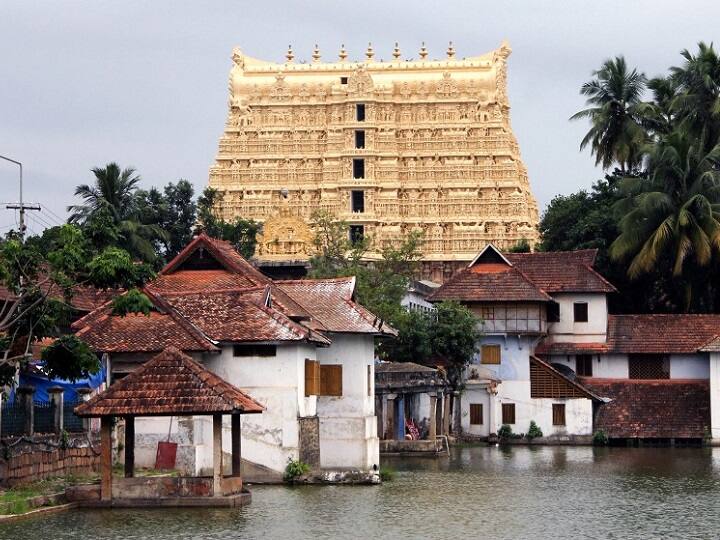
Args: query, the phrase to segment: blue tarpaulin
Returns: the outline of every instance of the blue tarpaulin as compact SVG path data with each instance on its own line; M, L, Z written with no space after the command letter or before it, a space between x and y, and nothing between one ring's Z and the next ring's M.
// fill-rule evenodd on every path
M96 374L84 379L79 379L75 382L71 382L63 379L54 379L50 380L45 376L40 373L21 372L19 381L20 385L29 385L35 388L34 400L40 402L49 402L48 388L55 386L60 386L65 389L64 396L65 402L71 402L78 401L79 397L76 390L82 388L97 389L106 379L106 374L105 363L101 361L101 370ZM9 401L14 401L14 388L9 397ZM42 364L37 365L42 370Z

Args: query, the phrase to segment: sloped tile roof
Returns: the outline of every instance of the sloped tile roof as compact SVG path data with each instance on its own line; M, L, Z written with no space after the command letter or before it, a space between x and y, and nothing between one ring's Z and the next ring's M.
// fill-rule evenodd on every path
M592 267L597 253L595 249L567 252L510 253L505 255L510 262L523 273L536 285L547 293L570 292L593 292L608 293L617 291L612 285L596 271Z
M293 321L280 311L264 305L264 297L265 291L254 289L247 291L206 291L199 293L164 295L163 298L179 313L213 340L224 342L295 341L308 340L323 344L329 344L329 340L308 328Z
M552 301L551 297L532 282L523 273L513 266L499 263L479 263L474 266L462 270L445 283L429 297L431 301L454 300L464 302L495 302L532 301L543 302Z
M264 407L246 394L208 370L177 349L171 347L160 353L106 390L75 408L76 415L86 417L136 415L141 416L160 416L229 413L261 413Z
M124 291L117 289L99 289L94 287L82 285L77 285L73 287L69 304L78 311L89 312L101 306L105 303ZM56 284L48 279L41 284L41 290L45 293L50 293L50 297L64 301L62 289ZM0 285L0 303L9 300L13 300L17 298L15 294L5 287Z
M212 270L181 270L167 274L159 274L147 287L160 293L196 292L206 290L233 290L256 287L257 283L240 274L235 273L222 269L214 269Z
M714 314L646 314L644 315L609 315L608 320L608 346L611 351L621 353L695 353L714 341L720 334L720 315Z
M355 284L355 277L323 279L283 280L275 282L276 286L283 291L306 311L310 314L311 318L310 324L317 323L317 329L330 332L349 333L387 334L395 335L396 331L362 306L352 300Z
M575 342L558 342L548 343L543 340L535 349L535 354L541 355L554 354L601 354L609 352L608 343L596 342L577 343Z
M89 345L91 349L100 352L160 352L171 346L187 351L214 351L219 350L198 332L194 332L176 316L170 312L151 311L149 315L139 314L128 314L122 317L113 315L109 306L100 313L94 313L92 318L81 320L73 327L77 329L76 335Z
M258 270L238 253L229 242L209 237L204 233L197 236L174 258L161 270L160 275L165 275L170 274L178 270L185 261L197 250L201 248L206 250L227 270L242 276L250 282L253 286L260 285L265 285L271 283L270 279Z
M610 399L609 403L600 403L595 420L595 429L601 429L611 438L703 438L710 425L710 394L708 381L690 380L631 380L582 378L582 383L596 394Z

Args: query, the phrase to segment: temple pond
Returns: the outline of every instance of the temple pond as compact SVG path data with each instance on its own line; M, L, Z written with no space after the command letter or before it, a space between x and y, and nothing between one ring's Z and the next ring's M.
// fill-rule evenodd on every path
M701 538L717 537L720 523L720 448L678 448L674 449L559 447L494 447L475 446L454 448L449 458L384 459L384 463L396 469L395 479L380 486L289 487L279 486L253 486L253 504L242 509L218 509L78 510L63 514L0 526L0 537L27 540L69 539L198 540L281 538L292 539L347 538Z

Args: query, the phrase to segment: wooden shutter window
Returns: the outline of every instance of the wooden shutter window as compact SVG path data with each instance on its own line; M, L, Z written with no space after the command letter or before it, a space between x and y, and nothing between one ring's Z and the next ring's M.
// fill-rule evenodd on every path
M320 391L320 365L318 361L307 359L305 361L305 396L319 395Z
M583 376L592 377L592 356L584 354L577 354L576 357L576 374L579 376Z
M342 396L342 365L320 365L320 395L327 396Z
M555 426L565 426L566 424L565 408L565 404L552 404L553 424Z
M515 403L502 403L502 424L515 424Z
M577 302L573 304L574 316L574 322L588 322L588 304L585 302Z
M481 345L481 364L501 364L501 350L500 345Z
M470 425L483 425L483 404L470 404Z

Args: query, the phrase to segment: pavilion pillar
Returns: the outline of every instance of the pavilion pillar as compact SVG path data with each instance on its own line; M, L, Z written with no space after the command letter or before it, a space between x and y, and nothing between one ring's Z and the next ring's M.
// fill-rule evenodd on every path
M125 458L124 467L124 474L126 478L132 478L134 474L135 456L134 452L135 434L135 416L127 416L125 419L125 433L124 454Z
M436 441L436 415L437 397L435 394L431 394L430 397L429 423L429 428L428 439L432 441Z
M241 418L240 414L231 414L231 429L232 451L232 477L241 477Z
M449 435L450 431L450 412L451 392L447 391L444 396L442 425L443 434Z
M383 394L376 394L375 399L375 411L377 426L377 435L379 439L384 439L384 424L385 422L384 417L383 398Z
M396 436L397 440L405 440L405 431L406 427L405 414L405 396L401 394L396 401L396 408L397 412L396 417Z
M222 414L213 414L213 495L217 497L222 495L222 479L223 475L222 454Z
M110 502L112 498L112 421L112 417L106 416L102 416L101 421L101 500Z
M395 403L396 395L392 394L387 396L387 404L386 408L387 420L384 431L384 436L383 438L392 440L395 439Z

